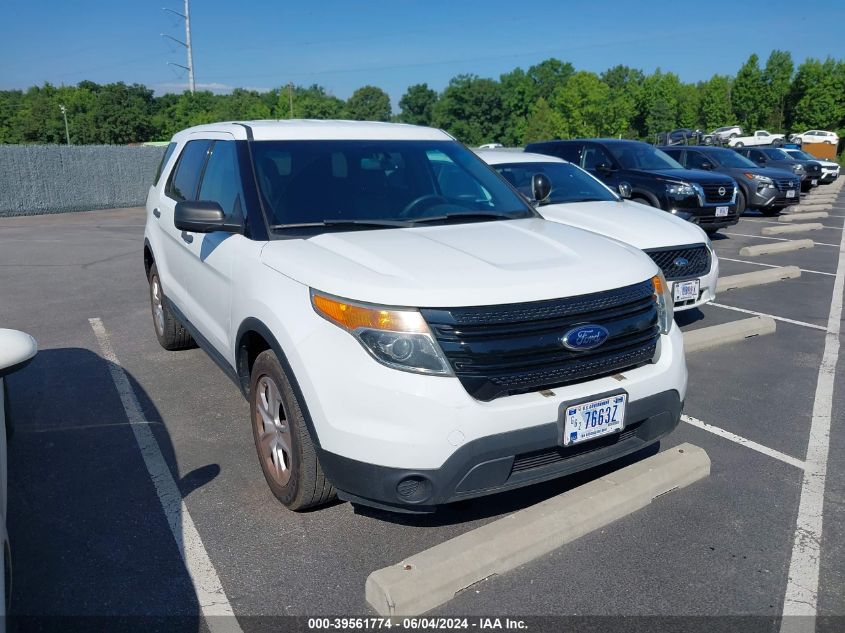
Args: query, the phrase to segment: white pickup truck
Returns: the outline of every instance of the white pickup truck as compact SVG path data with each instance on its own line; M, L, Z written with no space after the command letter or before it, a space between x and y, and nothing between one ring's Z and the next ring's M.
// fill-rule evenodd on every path
M785 134L773 134L765 130L756 130L752 136L736 136L728 140L728 146L739 148L748 146L771 145L778 147L784 143L785 139Z

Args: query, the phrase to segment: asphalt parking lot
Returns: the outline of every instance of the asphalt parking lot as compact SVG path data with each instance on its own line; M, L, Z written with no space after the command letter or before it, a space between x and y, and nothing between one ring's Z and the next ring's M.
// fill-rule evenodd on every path
M11 412L17 426L9 447L9 529L14 561L12 614L20 616L162 616L146 629L205 630L201 605L171 527L194 526L211 569L199 582L218 580L243 632L260 628L260 616L372 615L362 589L370 572L599 476L596 472L444 508L431 516L401 516L339 504L298 515L279 506L265 484L255 454L245 399L202 351L167 352L158 347L152 327L141 255L144 212L135 208L0 220L0 324L32 333L41 349L33 364L9 379ZM723 277L778 266L799 266L800 278L720 293L716 304L676 316L685 332L761 314L776 317L776 333L687 355L691 381L685 405L686 421L660 445L662 451L687 441L705 449L712 460L711 476L518 569L474 585L437 610L439 614L478 616L721 616L728 630L779 631L781 615L815 604L818 631L845 631L845 368L835 354L839 336L830 322L837 274L844 275L845 192L828 211L821 230L767 239L759 231L784 223L752 213L714 238ZM136 438L138 426L152 432L181 495L177 514L165 513ZM761 256L740 256L741 247L779 240L812 238L812 249ZM123 369L138 410L127 418L127 392L114 380L117 361ZM804 583L818 565L818 589ZM643 630L660 630L643 617ZM837 370L831 388L822 385ZM825 423L824 403L833 405ZM640 630L634 618L626 630Z

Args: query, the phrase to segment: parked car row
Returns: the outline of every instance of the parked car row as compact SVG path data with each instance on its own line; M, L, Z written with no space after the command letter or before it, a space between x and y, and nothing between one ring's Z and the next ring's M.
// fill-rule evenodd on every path
M726 126L718 128L707 134L700 130L694 130L687 128L681 128L657 135L657 145L665 146L694 144L699 145L725 145L738 148L749 146L757 146L770 145L776 147L782 147L786 142L801 144L823 143L836 146L839 142L839 137L834 131L814 130L789 135L772 133L766 130L757 130L752 134L746 136L740 126Z

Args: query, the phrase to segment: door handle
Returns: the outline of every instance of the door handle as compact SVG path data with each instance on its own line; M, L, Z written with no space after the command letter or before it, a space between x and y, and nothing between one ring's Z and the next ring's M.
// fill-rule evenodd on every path
M152 212L153 214L156 218L160 218L161 214L158 208L154 208Z

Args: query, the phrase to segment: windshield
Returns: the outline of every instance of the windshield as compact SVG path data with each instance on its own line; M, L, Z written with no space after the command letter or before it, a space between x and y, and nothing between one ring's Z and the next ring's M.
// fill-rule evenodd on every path
M625 169L656 170L669 169L684 169L679 163L660 150L645 144L609 144L608 148L619 163Z
M758 167L754 162L734 151L730 150L723 150L718 152L708 153L704 155L711 157L722 166L736 168L756 168Z
M416 221L470 221L535 217L533 209L474 154L455 141L321 140L317 141L260 141L251 144L259 187L271 228L278 231L301 226L323 226L348 227L355 225L360 228L410 226Z
M799 150L785 150L787 154L795 158L806 160L815 160L815 158L803 151Z
M760 149L764 154L770 158L776 160L782 160L786 159L788 160L792 158L783 150L779 149L770 149Z
M545 174L551 182L552 187L550 195L545 202L552 204L592 201L614 201L619 199L597 180L576 166L566 163L522 162L518 163L493 165L496 170L525 196L531 199L533 195L531 180L534 174L541 173Z

